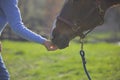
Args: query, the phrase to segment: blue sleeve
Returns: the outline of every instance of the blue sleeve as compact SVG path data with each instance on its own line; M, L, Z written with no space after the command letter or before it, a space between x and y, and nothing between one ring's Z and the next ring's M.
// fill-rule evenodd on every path
M0 6L1 5L4 12L7 18L8 23L9 23L12 30L18 35L27 40L35 42L40 43L42 44L46 39L39 35L26 28L23 23L22 20L19 8L18 7L18 0L1 0Z
M0 37L1 35L1 34L7 23L7 21L5 16L1 10L0 8Z

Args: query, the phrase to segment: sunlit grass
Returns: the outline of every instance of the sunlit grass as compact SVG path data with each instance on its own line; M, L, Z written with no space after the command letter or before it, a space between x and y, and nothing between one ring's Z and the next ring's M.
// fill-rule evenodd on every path
M11 80L87 80L87 78L84 72L82 65L81 58L79 54L80 46L80 44L78 43L71 42L70 46L67 48L63 50L58 50L53 52L49 52L41 45L35 43L27 42L22 42L6 41L2 41L3 45L3 50L2 55L6 64L7 67L11 75ZM88 43L84 45L84 49L86 54L87 66L87 68L92 78L92 80L120 80L120 57L120 46L119 46L116 44L108 43L110 44L106 43L102 42L104 43L95 43L97 44Z

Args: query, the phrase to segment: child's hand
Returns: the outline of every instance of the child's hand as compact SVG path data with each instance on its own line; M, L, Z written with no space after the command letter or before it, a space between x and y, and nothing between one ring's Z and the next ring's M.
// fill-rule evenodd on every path
M42 44L45 46L48 51L53 51L58 49L57 46L55 46L52 42L47 40L48 41L46 41Z

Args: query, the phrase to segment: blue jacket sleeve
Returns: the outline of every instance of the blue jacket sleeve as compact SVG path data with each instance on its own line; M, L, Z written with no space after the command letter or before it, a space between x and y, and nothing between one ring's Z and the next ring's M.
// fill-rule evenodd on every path
M42 44L46 39L39 35L26 28L23 23L22 20L21 16L20 11L17 5L18 5L18 0L1 0L1 3L0 4L2 8L4 13L5 13L7 20L10 25L11 29L18 35L24 38L24 39L28 39L27 40L35 42L40 43Z

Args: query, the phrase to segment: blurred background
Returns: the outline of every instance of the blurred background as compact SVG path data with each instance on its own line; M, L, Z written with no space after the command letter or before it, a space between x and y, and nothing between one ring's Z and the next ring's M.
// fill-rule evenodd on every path
M21 15L24 23L26 26L27 27L33 31L44 36L44 37L49 38L51 31L53 22L57 15L60 11L64 3L64 0L56 0L58 1L54 0L19 0L19 7L21 11ZM89 37L95 40L99 40L97 41L103 40L107 40L105 39L106 37L108 41L120 41L120 22L116 27L116 23L114 23L113 21L109 23L112 23L108 25L107 26L103 25L99 27L96 27L93 32L89 34L92 35ZM22 41L25 40L21 38L13 33L10 28L8 24L8 28L7 26L6 28L3 32L2 36L1 37L2 41L3 39L18 40ZM96 34L105 35L104 37L96 36ZM110 16L112 15L108 16L106 17L112 17ZM112 14L114 14L113 12Z
M22 18L24 23L26 26L27 27L33 31L44 36L49 37L50 31L51 33L52 24L56 16L60 10L62 5L63 5L64 1L65 0L56 0L58 1L54 0L19 0L19 6L21 13ZM20 40L24 40L23 39L17 36L11 31L10 27L6 27L6 28L3 33L1 38L4 39Z
M79 54L80 46L78 37L76 38L72 41L71 42L69 47L63 50L58 50L54 52L49 52L41 45L30 42L22 42L26 40L14 34L11 30L8 24L1 36L3 47L2 55L7 67L9 72L11 76L11 80L87 80L87 78L83 70L81 58ZM101 25L97 27L90 33L88 35L85 39L86 42L84 48L86 54L87 66L89 72L93 80L120 80L120 28L120 16L119 18L120 12L120 11L109 10L107 14L106 19L110 19L110 22L106 22L106 24ZM44 37L49 38L51 31L53 22L55 18L60 11L64 3L64 0L19 0L19 8L20 8L23 21L26 26L27 27L33 31L44 36ZM115 19L118 21L111 21ZM114 14L118 14L118 15L114 16Z

